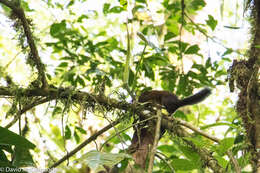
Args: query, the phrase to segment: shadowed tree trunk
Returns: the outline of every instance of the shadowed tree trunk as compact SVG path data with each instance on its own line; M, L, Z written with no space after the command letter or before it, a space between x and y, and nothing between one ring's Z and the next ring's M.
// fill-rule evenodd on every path
M234 82L236 83L236 87L240 90L239 97L237 104L237 111L239 115L242 119L244 127L246 130L247 139L249 143L248 151L251 153L251 161L253 169L253 172L260 172L260 161L259 163L260 154L259 149L260 151L260 87L259 78L260 56L260 51L259 47L260 43L260 1L254 1L252 7L252 15L253 19L252 26L252 38L253 42L249 51L249 56L248 60L244 60L240 61L234 60L230 70L231 77L230 78L230 90L233 91L235 87Z

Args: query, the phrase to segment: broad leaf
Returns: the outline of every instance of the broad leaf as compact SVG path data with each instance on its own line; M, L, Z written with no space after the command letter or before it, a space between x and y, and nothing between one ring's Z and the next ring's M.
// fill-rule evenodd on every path
M131 156L127 154L122 153L116 154L111 153L107 153L96 151L93 150L85 154L79 159L77 161L83 162L87 164L92 170L96 172L97 171L104 170L103 164L109 167L113 167L114 165L118 163L124 159L129 158L131 158Z
M220 142L217 146L216 150L219 155L222 156L233 146L235 139L230 137L231 138L225 138L222 140Z
M193 163L191 163L193 162L186 159L171 159L172 161L171 163L175 170L190 171L197 168L197 166Z
M50 32L51 36L56 38L60 36L63 36L64 32L65 34L66 27L66 23L64 19L61 23L56 23L52 24L50 28Z
M215 30L216 26L218 22L219 21L215 20L213 16L209 15L208 16L208 20L206 20L207 25L213 30Z
M15 156L13 161L13 165L19 167L34 166L35 166L35 164L32 158L32 156L29 151L24 149L25 148L15 147Z
M8 130L8 129L1 127L0 128L0 144L9 145L14 145L21 148L27 149L31 149L35 148L35 145L22 136L18 135L17 134L13 132Z
M185 54L197 54L200 49L198 46L199 45L193 45L189 47L185 52Z
M70 139L71 137L71 131L68 125L66 125L65 130L65 139Z

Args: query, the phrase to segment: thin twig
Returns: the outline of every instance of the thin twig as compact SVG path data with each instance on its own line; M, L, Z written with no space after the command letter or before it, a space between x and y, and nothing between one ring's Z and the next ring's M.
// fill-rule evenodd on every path
M234 157L231 151L229 150L226 152L231 161L231 163L232 163L236 173L241 173L241 169L238 162L237 161Z
M215 142L219 143L220 141L221 140L217 138L209 134L208 134L201 130L191 124L190 124L185 121L178 119L173 118L176 120L181 124L179 125L181 125L188 128L197 133Z
M166 165L170 168L172 173L176 172L174 170L174 169L170 163L168 163L168 161L161 156L162 154L165 158L166 157L163 153L159 153L158 155L158 152L154 155L163 161L165 164L166 162ZM161 155L160 156L160 154L161 154Z
M201 33L207 38L208 38L214 42L220 45L226 49L232 49L226 46L221 43L221 40L217 39L219 40L216 40L216 37L209 36L206 32L195 23L186 13L184 13L185 17L187 17L191 23L195 26L197 30ZM233 52L235 52L240 55L244 56L244 54L240 53L239 50L233 50L232 48Z
M49 171L56 167L75 154L91 142L95 140L96 138L102 134L107 131L114 126L120 123L121 121L121 119L119 119L111 123L94 134L83 142L78 146L63 157L47 169L48 170L43 173L49 173Z
M180 57L179 58L181 59L182 69L182 73L184 73L184 67L183 58L182 43L182 33L184 22L185 4L184 0L181 0L181 25L179 30L180 34L179 41L179 52L180 50L179 55Z
M151 117L136 123L129 125L131 126L126 127L123 129L117 132L113 135L108 138L101 146L99 150L100 151L102 151L103 147L112 139L116 136L132 127L136 125L141 124L147 121L151 120L155 118L155 116L153 116Z
M23 109L19 110L17 114L15 116L13 120L5 126L5 128L9 128L17 122L22 115L23 114L29 110L36 106L47 102L52 100L53 99L55 98L49 97L42 99L38 101L35 101L34 103L27 105L25 105Z

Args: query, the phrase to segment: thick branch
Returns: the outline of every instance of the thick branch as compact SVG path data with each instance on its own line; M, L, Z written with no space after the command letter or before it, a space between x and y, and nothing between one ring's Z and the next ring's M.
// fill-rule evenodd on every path
M28 20L27 20L23 9L15 3L7 0L0 0L0 4L1 3L12 9L12 10L21 21L21 22L23 26L24 32L28 42L29 46L30 47L32 56L30 56L34 62L38 71L38 74L42 83L42 87L45 88L47 88L48 84L45 75L45 70L44 65L41 61L37 48L35 44L31 30L29 26Z
M151 173L152 173L153 169L154 162L154 158L156 153L157 148L160 137L161 125L162 114L160 109L158 109L157 112L157 119L155 133L154 141L151 152L150 157L148 169L148 171L146 172Z
M29 97L38 96L47 97L51 97L54 99L65 99L70 98L77 102L82 102L82 101L90 103L97 103L103 106L107 107L111 107L125 110L129 110L129 108L134 108L134 105L130 104L126 102L120 102L115 99L111 99L103 96L95 95L85 92L77 91L67 88L58 88L60 89L53 88L48 89L50 90L39 89L41 88L32 89L28 89L21 88L17 89L19 90L21 96ZM0 96L16 96L17 92L18 91L15 92L11 89L7 87L0 87Z
M143 105L136 105L125 102L120 102L114 99L109 98L91 94L86 92L76 91L62 88L58 89L52 88L47 91L42 89L19 89L22 96L32 97L33 96L39 96L50 97L54 99L63 99L70 98L78 102L84 102L93 103L93 104L97 103L103 106L125 110L134 109L137 114L145 119L149 118L151 116L142 114L141 110ZM220 140L213 136L211 136L191 125L186 122L178 120L172 117L162 116L162 127L171 131L175 134L180 137L185 137L190 135L179 125L184 126L200 134L205 137L214 141L215 142L219 143ZM211 154L205 149L201 149L192 144L192 147L196 149L202 158L212 170L218 170L219 173L224 168L221 168ZM10 88L4 87L0 87L0 96L15 96L16 92L12 92ZM228 153L231 161L234 165L238 165L236 161L230 153ZM191 144L187 140L187 143Z

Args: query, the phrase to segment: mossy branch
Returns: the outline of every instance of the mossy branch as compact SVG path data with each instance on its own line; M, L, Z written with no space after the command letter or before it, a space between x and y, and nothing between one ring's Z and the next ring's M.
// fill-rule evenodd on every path
M40 96L45 97L50 99L48 100L55 99L65 99L69 97L74 101L82 103L82 102L94 104L97 103L102 106L107 107L111 109L115 109L128 110L130 109L135 111L139 117L142 117L142 119L146 119L150 117L150 115L156 112L150 108L144 108L144 105L140 104L131 104L126 102L122 102L115 99L111 99L104 96L100 97L99 95L96 95L85 92L77 91L63 88L57 89L59 88L52 88L48 90L40 89L26 89L20 88L19 90L21 91L20 95L29 97ZM167 115L162 115L162 120L161 122L162 128L166 129L169 131L182 138L186 137L191 135L184 129L180 126L184 126L201 135L215 142L219 143L221 141L215 137L209 135L186 122L179 120L175 118L166 116ZM208 150L199 148L194 145L191 141L183 140L196 151L197 151L201 158L204 162L208 166L213 170L219 172L224 172L223 168L221 167ZM0 87L0 96L15 96L16 93L11 90L10 88L6 87ZM239 170L237 162L229 151L228 155L235 168L235 169ZM145 109L151 109L151 114L146 115L141 112ZM66 156L65 160L68 158Z
M38 76L42 83L42 88L47 89L48 87L47 78L46 80L45 73L45 69L44 65L41 60L36 46L35 43L33 35L29 25L28 20L25 15L24 11L19 4L15 3L15 1L1 0L0 1L0 2L10 8L12 11L18 18L21 22L23 27L23 30L31 51L30 52L29 58L31 58L35 65L38 71Z

